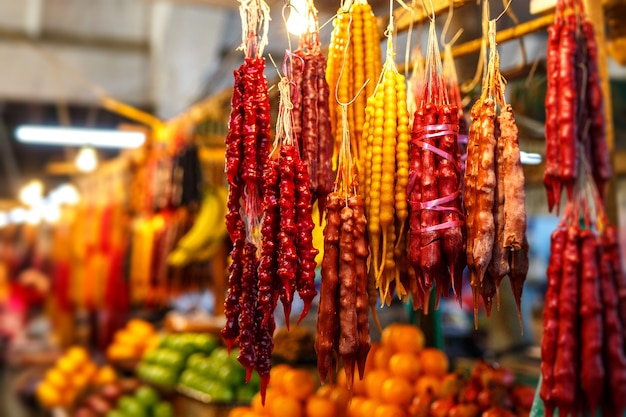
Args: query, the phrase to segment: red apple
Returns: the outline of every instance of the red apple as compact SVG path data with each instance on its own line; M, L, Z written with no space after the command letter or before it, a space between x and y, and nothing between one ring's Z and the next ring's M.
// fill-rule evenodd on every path
M512 397L513 403L516 408L521 408L530 409L533 403L535 394L535 389L532 387L519 384L521 385L516 385L512 392Z
M481 417L517 417L511 411L501 407L492 407L482 413Z
M476 399L476 403L479 408L483 411L489 409L493 404L493 394L491 390L487 388L483 388L478 394Z
M450 410L453 406L453 402L447 399L440 399L433 401L430 407L430 417L447 417Z
M448 413L448 417L479 417L480 411L475 404L468 403L466 404L458 404L453 406Z

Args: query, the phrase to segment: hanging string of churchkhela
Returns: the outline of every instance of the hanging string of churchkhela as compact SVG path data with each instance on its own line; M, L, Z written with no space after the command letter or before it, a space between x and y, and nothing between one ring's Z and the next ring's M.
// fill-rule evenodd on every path
M299 39L298 47L293 53L291 60L292 71L293 75L291 97L293 105L293 133L298 143L302 160L306 163L310 180L310 191L313 198L313 202L318 201L321 221L327 196L332 190L335 177L332 164L333 148L333 141L331 131L331 116L329 108L329 86L326 80L326 58L322 52L319 37L318 13L312 0L307 0L305 11L301 11L303 19L307 24Z
M335 91L335 98L342 109L341 134L342 138L338 156L337 175L333 191L327 196L326 213L326 226L324 230L324 251L321 274L322 278L316 330L315 346L318 372L322 383L332 379L332 370L337 369L341 360L346 375L347 389L352 389L355 366L358 370L360 379L364 375L366 359L370 349L369 320L370 295L368 291L369 281L367 267L369 253L366 237L367 224L363 200L358 194L357 171L352 154L348 115L348 107L353 104L358 96L364 90L365 84L350 102L344 102L339 98L338 87ZM349 75L340 70L339 78Z
M443 76L450 103L456 105L458 110L458 122L459 126L458 137L459 150L461 155L460 160L461 172L464 173L465 166L465 162L467 155L467 143L469 126L465 117L456 67L452 51L452 47L462 34L464 29L459 29L451 39L446 42L445 39L454 14L454 3L450 2L448 13L441 35L441 42L444 46L443 69ZM461 301L461 286L455 285L457 300Z
M556 409L560 415L596 414L599 410L604 415L622 415L626 405L626 344L624 328L626 324L626 278L623 269L616 227L608 220L603 203L604 187L610 175L609 157L603 125L602 94L598 81L596 48L592 23L586 18L582 1L559 1L554 24L548 30L548 89L546 99L546 125L547 157L544 181L548 194L550 207L559 209L562 187L567 190L567 198L562 219L551 237L551 254L547 271L548 285L543 316L543 334L541 346L541 383L540 394L548 417L552 417Z
M544 327L541 348L541 381L540 396L544 402L546 415L551 417L557 408L560 415L581 415L601 411L603 415L621 415L626 407L626 357L624 335L626 300L623 292L626 282L621 262L616 230L607 218L600 195L596 188L590 161L584 153L579 153L577 180L572 191L572 200L565 205L563 217L556 230L552 233L550 261L547 271L548 283L543 320ZM584 140L591 140L590 132L583 133Z
M370 275L374 277L376 287L379 291L381 302L390 305L394 294L407 302L409 288L406 254L406 224L408 216L408 209L406 189L408 182L408 157L410 133L405 76L398 72L394 59L393 32L393 17L390 11L390 22L386 31L387 41L387 52L381 75L372 95L367 100L361 145L360 177L364 182L360 185L360 193L364 196L370 251Z
M229 349L237 342L239 349L238 361L246 368L248 381L255 368L261 376L264 391L268 380L272 345L273 324L269 321L259 327L258 308L258 272L259 261L261 208L263 195L263 174L271 145L270 130L270 111L267 80L264 75L265 61L262 55L267 42L267 34L269 23L269 8L263 0L241 0L239 9L242 23L242 49L244 53L244 62L234 73L234 85L229 123L229 129L226 140L225 168L228 184L226 224L233 247L231 253L232 262L229 267L228 290L225 302L226 323L221 333Z
M357 97L356 101L348 108L348 121L351 136L353 156L357 164L360 159L361 150L359 145L365 118L366 99L372 95L375 85L374 80L377 80L381 70L381 45L377 19L368 0L344 0L333 21L333 29L330 40L326 76L331 92L337 91L341 102L346 103L353 97ZM331 119L331 126L334 142L333 164L336 166L338 155L342 140L342 107L332 97L329 103ZM365 83L365 89L364 94L357 94Z
M450 103L445 84L433 16L430 21L425 67L425 85L418 108L414 116L410 149L410 175L407 189L410 210L409 247L409 262L416 277L416 286L413 292L414 306L427 312L432 288L436 286L436 308L441 296L447 297L450 291L460 291L462 272L465 266L465 247L463 215L461 211L461 187L460 154L458 146L458 107Z
M555 206L558 215L562 191L565 187L567 200L572 200L572 191L577 178L578 153L584 152L591 165L592 174L601 197L604 198L606 185L611 176L611 168L608 152L604 115L604 108L597 61L597 47L592 23L585 14L584 7L579 0L558 0L554 23L548 29L546 112L546 164L544 180L550 212ZM587 124L591 124L589 140L583 141L582 136ZM586 100L578 99L582 95Z
M479 295L483 300L489 316L494 296L499 297L498 287L502 279L508 275L517 305L518 315L521 324L520 306L522 291L528 268L528 244L526 238L526 222L524 177L520 156L518 133L511 106L504 102L504 79L499 70L499 57L496 46L496 20L489 20L488 2L485 2L483 19L489 43L489 61L483 84L481 96L472 107L465 175L463 201L466 213L467 233L467 262L470 272L470 283L473 295L475 327L478 319ZM500 105L500 115L496 113Z

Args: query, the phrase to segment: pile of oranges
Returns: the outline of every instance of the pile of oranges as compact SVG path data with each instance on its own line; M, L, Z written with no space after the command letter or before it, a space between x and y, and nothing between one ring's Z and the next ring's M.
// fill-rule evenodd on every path
M315 370L309 370L294 368L284 364L274 366L271 372L271 380L266 394L265 405L262 404L261 396L257 393L253 399L250 407L237 407L230 412L229 417L346 417L350 398L348 390L344 387L327 385L319 387L319 383L314 374Z
M113 341L107 349L106 354L108 360L115 362L129 360L139 360L148 352L158 347L161 340L152 324L140 319L131 319L124 328L119 330L115 333Z
M481 361L466 375L449 371L449 361L444 351L425 347L424 335L420 329L409 324L393 323L383 330L380 343L373 344L367 359L364 376L362 380L355 375L351 393L346 386L346 377L343 371L338 372L336 384L319 386L313 372L282 365L276 366L272 371L265 406L261 404L260 394L255 396L250 407L238 407L230 412L229 417L490 417L502 417L527 416L534 396L534 388L515 384L513 375L507 368L490 365Z
M38 384L36 391L36 395L39 402L46 408L63 407L67 407L71 405L79 394L90 384L97 385L103 385L114 381L118 378L115 372L110 366L104 366L100 368L91 360L87 352L83 347L70 347L56 362L54 366L46 372L43 381Z
M383 330L380 344L374 344L369 353L363 380L354 377L353 396L348 412L349 417L371 416L378 417L410 417L417 398L426 393L439 395L447 378L451 378L448 373L449 362L447 356L440 350L424 347L424 335L420 329L409 324L393 323ZM343 384L344 380L340 372L338 384Z

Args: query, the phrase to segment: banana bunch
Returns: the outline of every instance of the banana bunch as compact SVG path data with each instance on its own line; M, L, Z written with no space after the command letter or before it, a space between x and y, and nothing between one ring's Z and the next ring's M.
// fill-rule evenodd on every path
M191 263L202 262L212 258L224 242L227 232L225 221L225 217L227 205L227 189L224 187L217 187L211 186L206 191L201 204L199 212L192 227L178 242L175 249L168 256L167 261L170 266L177 267L182 267Z

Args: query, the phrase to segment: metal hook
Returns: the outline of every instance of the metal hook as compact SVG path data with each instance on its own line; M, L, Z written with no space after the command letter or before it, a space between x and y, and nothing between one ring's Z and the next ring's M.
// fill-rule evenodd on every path
M500 20L508 11L511 5L513 0L509 0L507 5L506 5L504 9L501 13L495 20L496 22Z
M434 6L432 0L430 0L431 9L431 13L428 13L428 9L425 3L425 0L421 0L422 2L422 4L427 16L428 16L430 21L433 23L435 22L435 15Z

